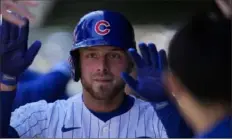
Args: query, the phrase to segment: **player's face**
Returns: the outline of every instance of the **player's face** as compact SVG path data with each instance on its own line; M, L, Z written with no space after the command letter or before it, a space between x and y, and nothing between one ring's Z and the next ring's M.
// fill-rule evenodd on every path
M98 46L100 47L96 47L86 48L80 49L81 74L81 81L84 89L91 94L90 95L96 99L101 100L110 100L123 91L125 87L125 82L121 79L120 75L122 71L126 71L128 70L129 60L127 54L122 50L121 49L109 46Z

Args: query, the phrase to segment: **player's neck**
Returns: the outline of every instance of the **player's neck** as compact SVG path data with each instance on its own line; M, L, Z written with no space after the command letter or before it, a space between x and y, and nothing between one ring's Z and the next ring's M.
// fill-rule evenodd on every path
M206 131L211 129L217 122L224 118L227 113L226 109L221 105L214 105L208 106L202 105L198 103L192 99L191 98L189 99L184 98L183 100L178 100L180 109L184 114L186 119L190 125L193 129L195 133L196 134L200 134L206 132Z
M94 99L91 95L87 93L83 93L83 101L86 107L91 110L97 112L110 112L117 109L122 103L124 99L124 93L120 93L116 96L115 97L114 99L108 101L106 100L98 100Z

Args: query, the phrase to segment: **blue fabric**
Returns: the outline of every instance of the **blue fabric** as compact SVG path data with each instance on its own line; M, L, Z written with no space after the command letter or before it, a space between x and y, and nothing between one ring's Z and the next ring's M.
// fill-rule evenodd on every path
M130 73L123 72L121 76L122 76L123 80L127 83L130 88L132 89L140 96L151 102L161 102L167 100L166 91L163 85L162 80L162 75L163 71L167 66L166 54L164 50L157 51L156 46L152 43L147 44L143 43L140 43L139 46L141 53L143 57L140 56L135 49L129 49L129 53L133 59L134 60L137 72L137 80L136 80L128 74Z
M140 43L139 46L141 53L141 57L135 49L129 49L128 51L132 58L135 64L137 71L137 80L130 76L129 73L123 72L121 76L123 79L138 95L151 103L156 111L158 116L161 120L167 132L168 137L173 138L187 137L189 138L193 137L192 131L186 124L178 111L172 103L162 109L157 110L156 106L157 104L165 101L169 101L169 100L166 94L166 90L162 82L162 75L163 71L167 69L168 62L167 61L166 52L163 50L157 51L155 44L151 43L146 44L144 43Z
M175 105L172 102L168 101L164 103L168 104L167 105L161 108L157 109L157 103L152 103L152 104L156 110L157 114L164 126L166 130L168 137L173 138L191 138L194 136L193 132L190 127L186 124L183 118L181 117L179 112Z
M37 78L43 75L43 74L34 70L28 69L26 71L21 74L19 78L19 82L21 83L34 80L39 79Z
M208 131L204 133L203 133L200 135L195 136L195 138L232 138L232 116L226 116L223 120L219 121L218 122L215 126Z
M18 78L20 75L22 73L30 66L38 52L41 46L41 42L39 41L35 41L28 49L28 43L29 25L29 21L27 20L26 19L27 23L23 27L19 27L3 19L1 24L0 27L0 55L1 59L0 68L0 81L5 84L10 85L16 85L18 81Z
M11 135L8 134L8 130L10 123L11 112L12 104L14 100L14 98L16 94L16 90L12 90L14 91L1 91L0 94L0 138L17 137L18 137L16 133L18 132L13 132L15 130L11 130L9 131L13 131L10 133ZM12 129L11 127L10 129Z
M49 104L49 102L53 102L59 99L67 99L68 97L65 91L68 82L70 78L66 76L58 71L50 72L46 74L40 74L29 70L25 74L24 72L25 77L22 75L19 79L16 96L14 102L12 110L13 111L17 108L28 103L35 102L41 100L46 100Z
M13 128L9 126L11 114L12 110L13 111L17 108L28 103L35 102L43 99L47 101L48 102L53 102L57 100L58 99L67 99L68 97L67 95L66 97L65 89L68 82L70 78L67 76L58 71L53 71L49 73L45 74L41 74L32 70L26 70L20 77L17 92L16 94L16 90L9 92L0 92L1 107L0 111L1 115L0 114L1 119L0 124L1 122L1 133L0 138L7 137L16 138L19 136L18 135L14 128Z

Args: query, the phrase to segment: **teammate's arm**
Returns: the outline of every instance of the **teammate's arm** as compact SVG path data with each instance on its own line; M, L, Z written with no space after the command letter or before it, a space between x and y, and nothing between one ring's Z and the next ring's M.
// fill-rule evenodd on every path
M13 112L11 114L11 109L15 96L16 93L15 86L10 86L0 83L1 88L0 95L0 107L1 105L0 114L0 138L16 138L21 137L25 138L30 137L32 138L37 137L41 137L39 138L45 137L44 132L50 125L47 124L52 114L53 110L50 110L54 108L52 103L50 104L49 104L44 101L39 101L34 103L30 103L17 109Z
M174 105L168 101L169 99L166 94L166 90L163 85L162 74L164 70L167 66L167 60L165 51L161 50L158 52L154 44L150 43L149 44L141 43L140 42L139 46L142 56L142 58L138 53L138 52L133 49L129 49L129 53L132 57L135 62L136 67L137 71L137 80L133 79L128 73L122 73L122 77L127 84L140 96L146 100L150 102L156 111L158 116L162 122L166 130L168 137L172 138L185 137L189 137L189 139L193 135L191 130L183 120L183 119L180 115L179 111L176 109ZM159 108L159 110L156 109Z
M0 118L1 127L0 136L1 138L14 137L18 137L17 134L13 135L11 134L10 136L8 133L8 129L10 122L11 112L11 108L15 97L16 87L17 86L10 86L0 83L0 107L1 105L0 112L1 113Z
M36 77L36 78L29 81L23 82L18 84L18 88L12 111L19 107L28 103L35 102L40 100L44 100L49 103L55 101L59 99L64 99L68 98L68 97L65 91L68 83L70 79L71 75L68 62L61 62L51 69L51 71L45 74L41 74ZM21 81L24 79L24 75L27 76L27 74L26 73L21 76L19 81ZM26 95L29 97L22 97ZM28 74L31 74L30 70Z
M65 62L61 62L54 66L50 71L50 72L42 76L36 81L33 84L37 90L37 93L42 92L43 92L42 97L48 102L53 102L57 100L58 99L68 98L68 97L65 91L68 83L70 81L71 75L71 70L68 61L63 61Z
M0 113L1 125L1 136L6 137L7 137L8 129L10 121L12 104L15 97L15 91L18 80L19 75L27 69L34 59L39 50L41 46L41 43L37 41L28 49L27 46L27 42L29 30L29 24L28 20L25 20L27 23L24 27L20 28L15 25L3 20L1 25L0 28L0 55L1 59L0 66L0 85L1 89L0 91L1 109Z
M174 104L172 102L168 101L158 103L152 102L151 103L155 110L164 127L166 130L168 137L173 138L190 138L194 135L190 127L189 127L181 116L178 110Z

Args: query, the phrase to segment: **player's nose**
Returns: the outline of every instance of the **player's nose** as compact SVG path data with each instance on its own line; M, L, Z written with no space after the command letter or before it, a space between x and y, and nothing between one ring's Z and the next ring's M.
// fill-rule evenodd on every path
M99 71L97 72L101 72L105 73L109 71L109 65L108 61L106 57L102 57L100 58L99 58L97 66L98 66L97 70Z

